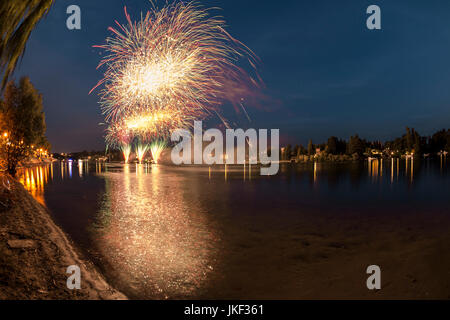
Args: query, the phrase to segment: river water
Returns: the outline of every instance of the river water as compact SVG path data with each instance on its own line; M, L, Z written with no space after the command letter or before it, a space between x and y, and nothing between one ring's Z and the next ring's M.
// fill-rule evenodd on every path
M347 163L283 164L277 176L261 177L256 167L182 167L94 162L65 162L19 170L19 179L33 196L49 209L55 221L96 265L110 283L132 298L156 299L199 298L263 298L358 298L371 297L365 285L365 265L382 264L386 273L386 297L404 298L413 297L444 297L449 279L448 270L439 275L443 263L447 261L438 247L446 248L450 228L449 167L446 159L418 161L393 160Z

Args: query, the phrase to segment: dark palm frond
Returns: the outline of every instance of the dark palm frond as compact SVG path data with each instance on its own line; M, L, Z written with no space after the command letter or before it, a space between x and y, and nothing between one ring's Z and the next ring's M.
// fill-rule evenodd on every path
M0 5L0 71L3 75L1 87L3 89L25 51L27 40L38 22L49 12L54 0L1 0Z

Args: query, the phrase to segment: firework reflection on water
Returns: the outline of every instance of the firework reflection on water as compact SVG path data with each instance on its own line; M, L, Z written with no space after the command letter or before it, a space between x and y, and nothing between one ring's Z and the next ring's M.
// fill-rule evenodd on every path
M217 251L218 235L199 203L192 207L192 199L186 202L182 191L183 177L168 175L160 171L157 165L136 165L136 170L134 174L134 165L125 165L123 173L115 172L103 173L106 183L106 192L98 215L95 232L98 239L96 245L108 268L109 278L114 279L118 285L126 283L131 292L127 295L161 299L196 296L207 286L208 278L217 264Z

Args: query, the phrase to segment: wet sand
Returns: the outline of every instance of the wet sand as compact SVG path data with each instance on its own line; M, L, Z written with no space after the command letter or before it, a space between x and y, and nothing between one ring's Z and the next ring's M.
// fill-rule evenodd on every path
M256 220L249 220L247 225L226 228L236 232L225 235L226 241L231 244L224 252L223 259L228 259L228 265L235 268L220 270L216 270L216 286L205 293L204 299L211 296L220 299L416 299L450 299L450 239L449 228L450 222L445 212L429 214L411 209L395 216L375 217L371 218L364 214L332 215L317 214L293 221L290 227L271 219L265 223L261 217ZM366 268L375 264L381 267L381 290L368 290L366 284L367 277ZM269 222L273 231L261 238L259 229Z

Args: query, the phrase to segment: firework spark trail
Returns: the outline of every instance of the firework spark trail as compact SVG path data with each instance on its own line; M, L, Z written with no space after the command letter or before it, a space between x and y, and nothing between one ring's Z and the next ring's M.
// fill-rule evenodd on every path
M123 154L125 163L126 165L129 161L129 159L131 152L132 146L129 144L122 143L120 146L120 148Z
M126 25L116 21L117 28L110 27L113 36L106 38L106 44L95 47L105 50L106 55L99 64L98 68L106 68L104 76L91 91L103 85L99 93L101 108L107 123L113 128L108 130L107 143L114 145L129 144L129 136L136 137L141 141L148 142L159 138L166 139L175 128L191 128L194 120L201 120L215 114L220 115L220 106L228 101L238 110L243 109L242 101L253 90L260 87L262 82L256 72L257 57L248 48L225 31L225 23L222 18L209 16L209 11L195 2L172 2L159 9L155 7L138 21L133 22L125 7ZM237 64L245 58L256 73L256 80Z
M158 141L154 141L150 146L150 150L154 161L157 164L161 154L166 147L167 146L165 142L164 141L156 140Z
M133 136L138 137L142 140L146 141L150 141L156 138L166 138L171 134L171 129L180 128L188 128L192 126L191 118L177 112L160 111L151 113L147 112L124 118L116 123L130 132Z
M142 164L146 154L149 149L149 145L145 143L139 142L138 142L136 146L136 155L140 164Z
M107 130L106 142L109 147L113 147L117 148L121 150L124 157L125 164L129 162L129 158L132 150L132 145L131 145L133 138L133 133L124 126L114 123L109 126Z

